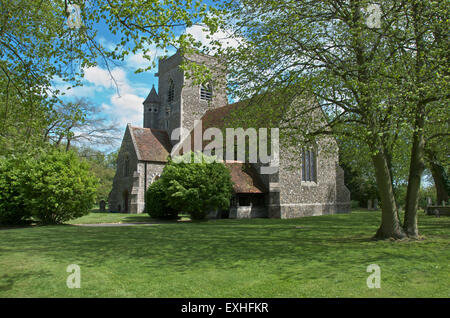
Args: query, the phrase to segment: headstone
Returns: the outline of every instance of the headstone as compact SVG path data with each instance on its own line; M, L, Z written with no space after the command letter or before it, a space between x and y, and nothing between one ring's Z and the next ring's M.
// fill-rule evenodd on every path
M442 201L442 206L445 207L446 205L446 201Z
M431 197L427 197L427 206L431 206L432 205L432 201Z
M378 209L378 200L376 197L373 202L373 209L376 210Z
M106 210L106 202L103 200L102 199L99 203L100 212L105 212Z
M367 209L370 210L372 209L372 200L369 199L367 205Z

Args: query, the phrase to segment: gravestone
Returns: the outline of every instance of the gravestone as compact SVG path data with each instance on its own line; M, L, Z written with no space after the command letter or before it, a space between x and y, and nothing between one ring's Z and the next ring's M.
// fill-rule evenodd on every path
M370 210L372 209L372 200L369 199L367 205L367 209Z
M99 203L100 212L105 212L106 210L106 202L103 200L102 199Z
M373 204L373 209L376 210L378 209L378 199L374 199Z
M427 206L431 206L432 205L432 201L431 197L427 197Z

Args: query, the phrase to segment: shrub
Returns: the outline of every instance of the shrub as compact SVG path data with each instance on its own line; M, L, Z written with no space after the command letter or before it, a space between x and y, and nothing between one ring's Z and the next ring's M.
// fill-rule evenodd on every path
M25 162L15 157L8 158L0 158L0 224L21 224L26 223L31 216L31 211L25 207L24 188L25 173L26 171L23 166Z
M146 193L146 212L153 218L175 218L178 216L178 212L170 207L168 205L166 197L166 189L164 184L161 178L152 183L149 187Z
M37 218L43 223L52 224L61 223L88 214L95 200L96 188L98 180L90 173L88 164L80 160L74 152L63 152L56 149L52 149L35 157L24 155L17 158L2 159L0 167L0 191L2 192L0 202L0 214L4 223L20 223L31 215Z
M218 209L225 209L229 207L232 190L232 183L230 173L228 169L223 163L215 162L214 158L205 156L200 153L195 154L191 152L185 155L179 160L173 161L171 159L164 169L160 180L164 184L168 205L178 211L184 211L189 213L193 219L204 219L208 211Z
M40 156L32 167L32 174L30 174L28 191L27 192L27 206L32 210L32 214L38 218L44 223L49 223L53 224L62 223L82 216L88 214L95 201L98 181L90 172L89 165L85 162L80 160L74 152L65 152L54 150Z

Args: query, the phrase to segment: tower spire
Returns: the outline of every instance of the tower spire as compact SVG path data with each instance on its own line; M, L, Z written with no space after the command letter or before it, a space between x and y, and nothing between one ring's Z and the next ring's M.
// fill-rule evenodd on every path
M144 108L143 128L154 128L159 129L159 117L160 99L153 84L152 88L146 99L143 101Z
M150 92L147 97L143 103L144 105L148 103L159 103L160 101L159 97L155 89L154 83Z

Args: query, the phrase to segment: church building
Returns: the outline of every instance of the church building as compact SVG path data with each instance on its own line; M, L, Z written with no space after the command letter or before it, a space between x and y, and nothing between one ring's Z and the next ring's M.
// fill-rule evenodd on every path
M219 124L238 104L228 104L226 92L226 73L215 58L200 54L192 54L185 56L178 52L170 57L159 60L158 71L158 93L153 86L143 105L143 127L127 125L117 159L117 168L108 202L109 211L128 213L143 213L145 209L145 193L151 183L160 176L174 145L178 142L170 139L174 129L181 127L192 133L195 121L201 121L204 129ZM234 161L224 162L230 171L234 192L229 211L215 211L210 213L210 217L248 218L257 217L288 218L316 215L350 212L350 194L344 183L344 173L338 162L337 144L332 152L322 156L320 142L317 147L303 152L303 156L289 156L290 150L281 145L278 171L271 174L260 174L261 165ZM192 79L187 77L180 66L184 58L208 67L211 71L214 79L212 83L204 85L196 85ZM326 143L337 143L333 138L326 138Z

